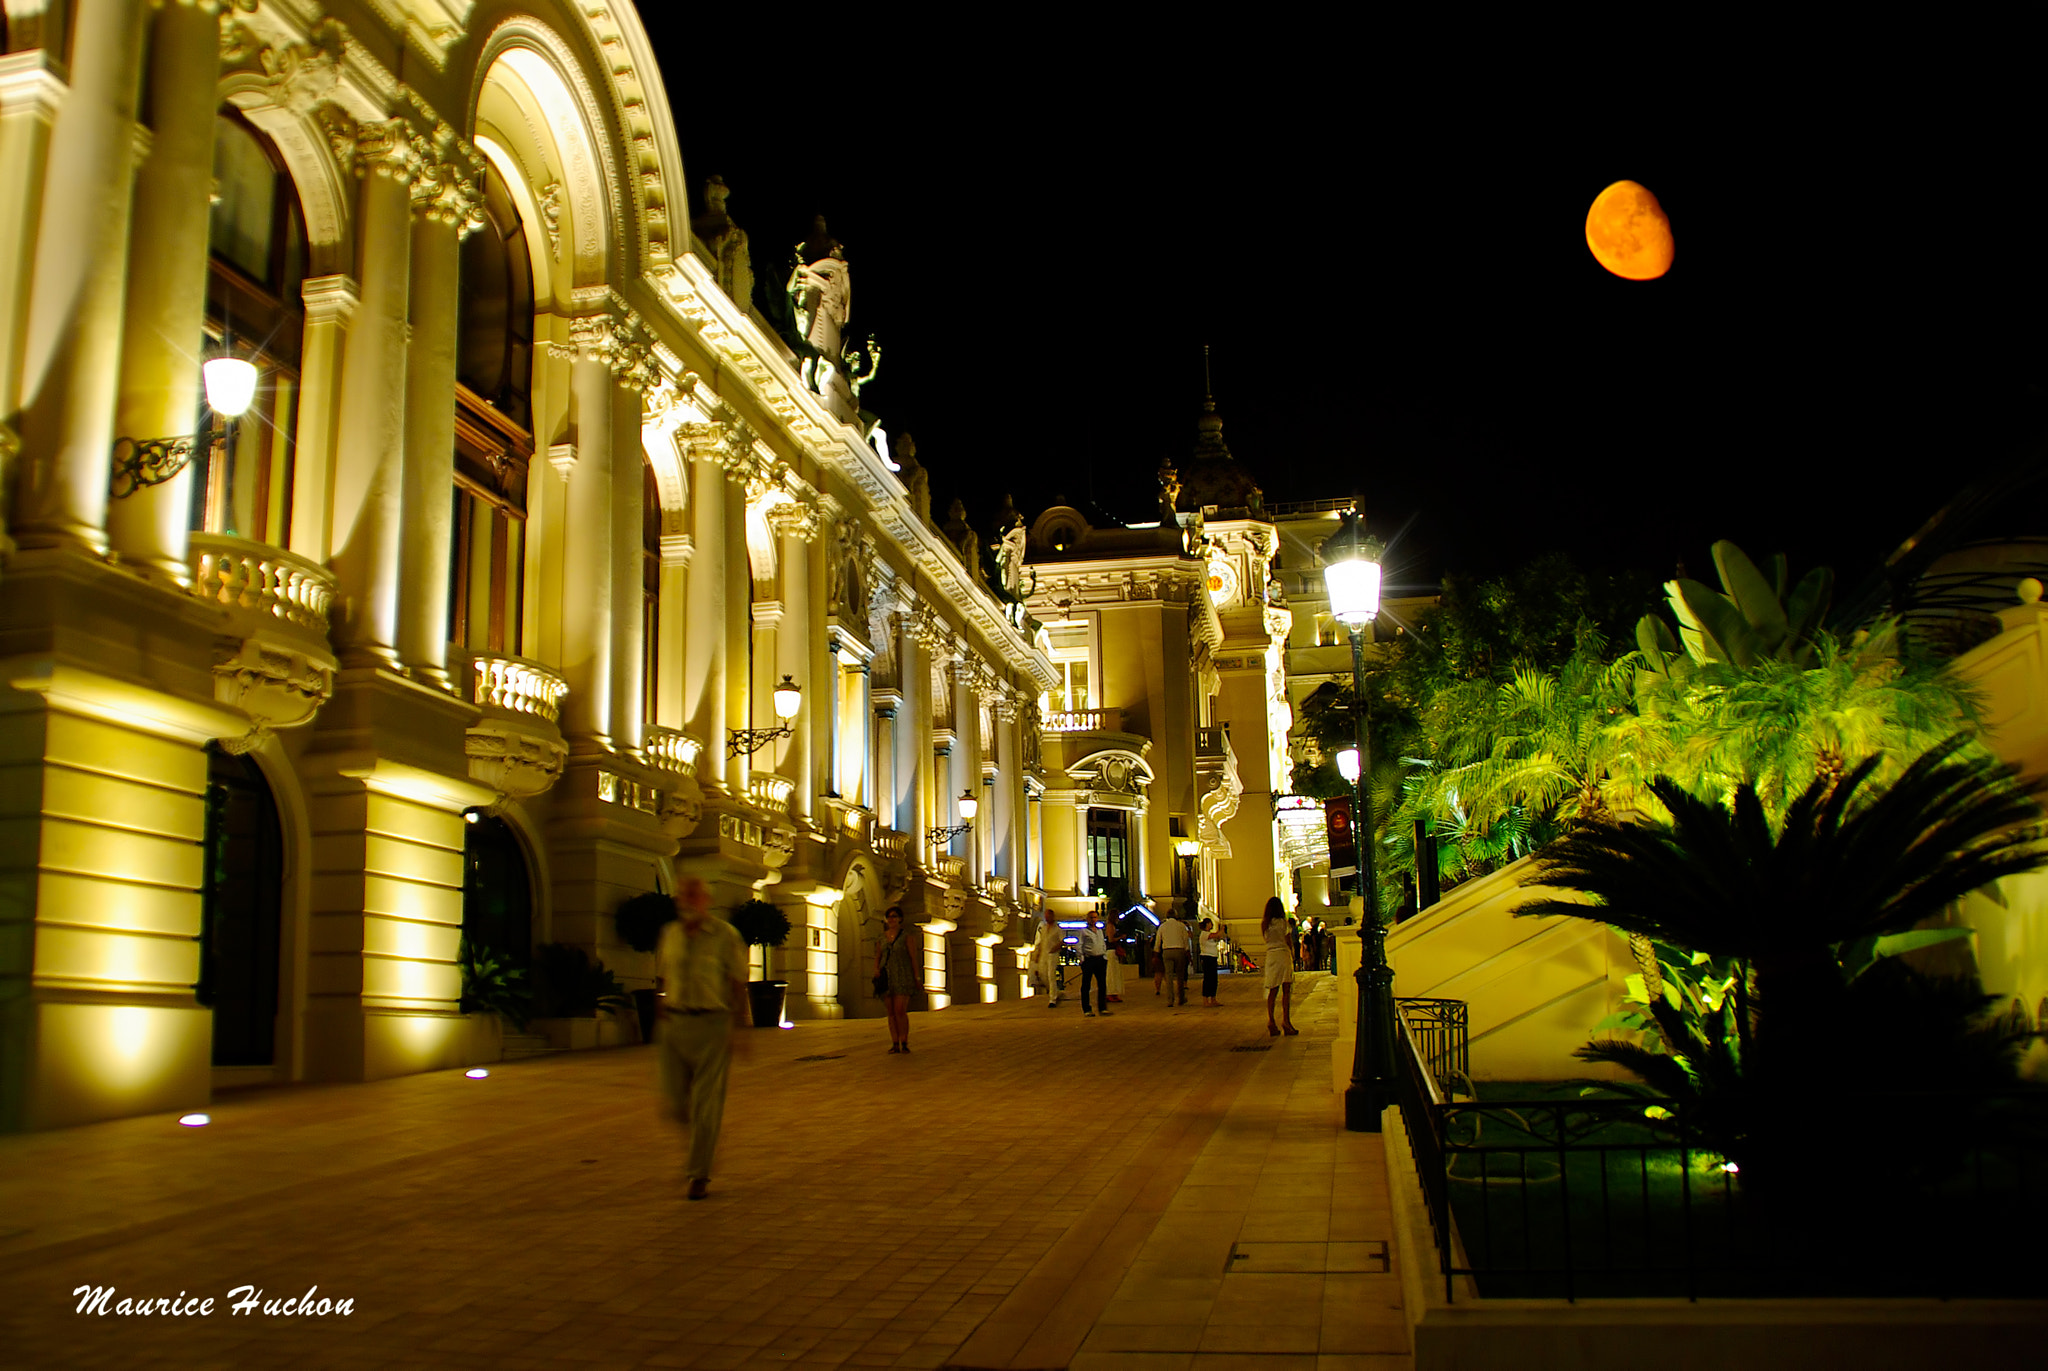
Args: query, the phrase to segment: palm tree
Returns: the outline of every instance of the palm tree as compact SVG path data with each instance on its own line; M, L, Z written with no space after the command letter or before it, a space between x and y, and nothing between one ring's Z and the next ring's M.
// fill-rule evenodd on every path
M1669 822L1604 820L1580 824L1543 851L1535 884L1578 892L1594 903L1552 898L1523 907L1521 915L1594 918L1632 934L1734 961L1739 969L1728 1011L1691 1024L1668 1008L1655 1016L1670 1050L1656 1055L1627 1043L1590 1043L1579 1056L1619 1064L1657 1088L1734 1102L1747 1119L1730 1133L1733 1146L1782 1164L1789 1156L1815 1090L1898 1088L1898 1053L1862 1054L1854 1046L1876 1035L1904 1049L1888 1020L1910 1012L1932 1040L1940 1016L1972 1018L1986 1002L1981 995L1956 993L1895 965L1872 980L1859 975L1877 956L1926 940L1907 931L1942 915L1960 898L2005 877L2048 867L2034 785L2021 785L1994 758L1963 754L1968 740L1958 735L1924 752L1888 787L1871 786L1881 759L1868 757L1838 778L1816 776L1773 823L1753 780L1737 784L1728 805L1701 798L1667 777L1650 786L1671 816ZM2010 1076L2013 1044L1951 1024L1948 1062L1923 1055L1914 1071L1942 1074L1941 1086Z

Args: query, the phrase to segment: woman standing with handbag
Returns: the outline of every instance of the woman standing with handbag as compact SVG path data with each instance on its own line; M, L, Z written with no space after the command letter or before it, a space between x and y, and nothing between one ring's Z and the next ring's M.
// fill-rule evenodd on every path
M908 1053L908 1016L910 999L917 987L914 935L908 927L901 906L891 906L884 915L884 938L876 957L875 991L885 999L891 1039L890 1054Z

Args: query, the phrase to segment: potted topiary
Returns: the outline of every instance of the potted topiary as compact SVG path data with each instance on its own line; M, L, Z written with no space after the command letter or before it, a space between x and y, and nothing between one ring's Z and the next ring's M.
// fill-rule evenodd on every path
M646 892L629 898L621 904L615 914L615 925L621 941L633 950L652 954L657 948L662 928L677 917L673 896L657 892ZM650 987L631 992L639 1018L642 1042L651 1042L658 1004L658 992Z
M792 928L788 918L772 904L762 900L749 900L732 911L731 922L749 947L772 948L782 946ZM763 955L763 979L750 982L749 993L754 1026L758 1028L779 1026L782 1021L787 982L767 979L767 958Z

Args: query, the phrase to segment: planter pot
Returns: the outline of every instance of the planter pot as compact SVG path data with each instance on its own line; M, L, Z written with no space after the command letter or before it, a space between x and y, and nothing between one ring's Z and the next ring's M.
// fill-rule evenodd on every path
M787 981L755 981L748 984L753 1023L756 1028L778 1028L782 1020L787 987Z

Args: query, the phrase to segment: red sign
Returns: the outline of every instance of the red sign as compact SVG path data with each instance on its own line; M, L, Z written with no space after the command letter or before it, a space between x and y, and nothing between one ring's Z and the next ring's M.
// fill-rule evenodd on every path
M1347 797L1325 799L1324 811L1329 859L1329 874L1333 877L1352 874L1358 868L1355 836L1351 820L1351 800Z

